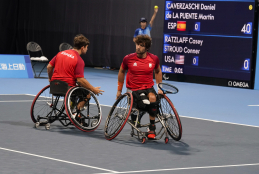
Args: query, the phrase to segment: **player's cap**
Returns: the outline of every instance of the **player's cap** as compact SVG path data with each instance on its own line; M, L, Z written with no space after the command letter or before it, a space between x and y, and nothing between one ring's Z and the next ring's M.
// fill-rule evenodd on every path
M142 19L141 17L139 22L147 22L146 18L142 17Z

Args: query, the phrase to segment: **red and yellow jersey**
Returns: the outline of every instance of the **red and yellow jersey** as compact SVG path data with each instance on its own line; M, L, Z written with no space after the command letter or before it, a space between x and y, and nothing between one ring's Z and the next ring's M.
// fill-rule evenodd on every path
M148 53L147 54L146 58L138 58L136 53L135 53L125 56L121 65L124 70L128 70L126 78L126 87L133 91L147 89L153 87L154 83L153 78L153 71L159 67L159 58L155 55Z
M50 62L50 63L54 68L54 72L52 76L51 81L56 80L60 80L65 82L68 83L69 86L75 86L76 84L76 79L79 78L84 77L84 70L85 64L83 60L80 56L77 51L73 50L64 50L66 51L59 52Z

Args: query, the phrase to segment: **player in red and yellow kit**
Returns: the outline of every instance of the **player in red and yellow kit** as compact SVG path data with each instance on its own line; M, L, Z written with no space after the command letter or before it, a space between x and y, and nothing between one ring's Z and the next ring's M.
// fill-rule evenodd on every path
M92 91L94 94L99 95L97 94L102 94L103 90L100 90L100 87L93 87L84 77L84 70L85 64L83 60L79 55L86 54L88 47L90 43L88 39L84 36L80 34L74 37L74 45L73 49L59 52L50 62L47 67L48 74L49 78L49 81L58 80L66 82L70 87L75 86L76 86L76 82L81 86ZM78 108L82 108L85 103L86 102L80 102L78 106Z
M121 94L125 76L126 70L128 70L126 78L126 86L129 91L134 91L145 90L150 103L148 110L150 117L150 124L149 129L150 129L148 137L150 138L155 137L155 117L157 113L156 92L153 87L154 83L153 78L153 72L155 72L156 85L157 84L162 82L162 74L161 69L159 63L159 59L157 56L150 53L148 51L151 46L151 38L147 35L138 35L135 40L136 48L136 53L128 54L130 55L125 56L121 65L118 75L118 89L116 97L118 98ZM162 92L159 88L158 93L162 95ZM132 120L134 121L137 119L133 117L132 116Z

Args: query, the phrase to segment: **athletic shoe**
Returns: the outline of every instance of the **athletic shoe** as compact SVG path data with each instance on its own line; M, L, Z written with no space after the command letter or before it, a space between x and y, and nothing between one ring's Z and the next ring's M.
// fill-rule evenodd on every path
M155 124L150 124L149 127L149 131L147 133L147 137L150 139L155 139L156 137L156 131L155 133L156 128Z

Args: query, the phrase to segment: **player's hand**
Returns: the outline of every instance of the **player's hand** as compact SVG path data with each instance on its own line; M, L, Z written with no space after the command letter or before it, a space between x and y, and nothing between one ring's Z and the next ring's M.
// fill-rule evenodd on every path
M159 89L158 92L158 94L163 94L163 91Z
M116 97L116 101L121 95L122 91L117 91Z
M95 95L96 93L97 97L100 93L102 96L102 92L105 92L99 88L101 87L94 87L94 91L93 91Z
M154 8L154 13L157 13L158 12L158 8Z

